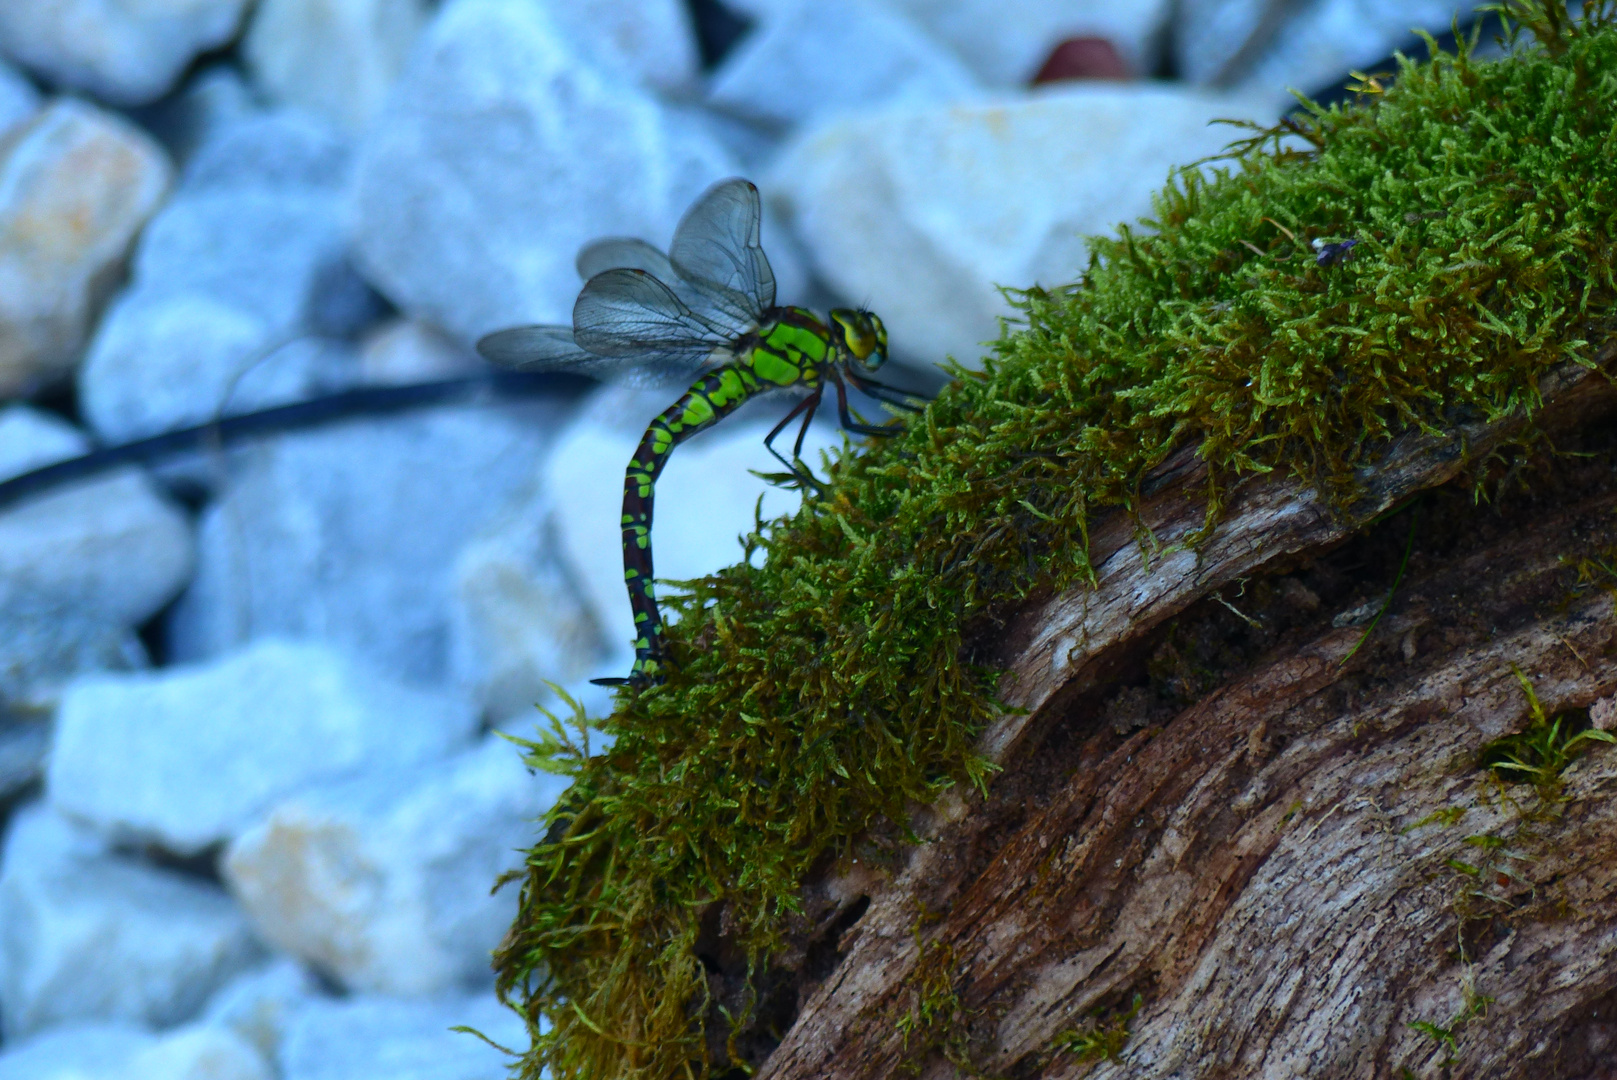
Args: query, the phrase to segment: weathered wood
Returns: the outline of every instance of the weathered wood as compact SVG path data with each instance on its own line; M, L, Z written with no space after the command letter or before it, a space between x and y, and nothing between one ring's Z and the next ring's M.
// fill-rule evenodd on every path
M1610 595L1586 590L1549 615L1543 606L1568 588L1559 556L1617 520L1617 483L1405 582L1372 651L1344 662L1365 628L1331 626L1333 611L1319 611L1315 628L1159 724L1124 736L1101 720L1101 697L1159 626L1235 582L1308 563L1385 509L1454 478L1468 463L1521 433L1508 423L1403 439L1363 481L1364 499L1344 514L1307 486L1282 477L1255 477L1235 488L1221 524L1193 550L1175 546L1203 525L1205 478L1181 460L1139 512L1158 550L1148 559L1133 521L1104 521L1092 537L1099 587L1075 587L1016 615L1003 640L1007 700L1019 707L984 734L983 750L1005 766L987 801L957 796L917 818L928 841L888 878L860 869L810 885L821 910L869 897L869 907L836 945L841 959L818 986L803 984L801 1009L761 1071L769 1080L884 1077L919 1067L928 1076L1288 1077L1438 1076L1441 1062L1457 1054L1457 1076L1581 1077L1606 1038L1617 1052L1617 753L1594 752L1568 770L1565 811L1556 822L1529 822L1472 763L1482 744L1523 726L1528 707L1510 666L1529 672L1546 708L1577 709L1617 692L1617 624ZM1569 367L1545 379L1542 429L1570 433L1605 421L1615 396L1605 377ZM1137 993L1142 1001L1123 1060L1094 1064L1055 1047L1062 1033L1091 1027L1096 1007L1121 1008ZM1432 1034L1485 996L1495 999L1448 1042ZM1495 836L1525 857L1502 861L1466 837ZM1417 823L1448 808L1464 812L1457 824Z

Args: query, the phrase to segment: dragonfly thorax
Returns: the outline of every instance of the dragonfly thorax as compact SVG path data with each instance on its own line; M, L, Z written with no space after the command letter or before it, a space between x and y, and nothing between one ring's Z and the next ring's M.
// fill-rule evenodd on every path
M765 386L802 386L812 389L820 384L824 365L836 360L832 330L812 312L798 307L774 308L758 330L754 339L741 350L738 360L750 368Z

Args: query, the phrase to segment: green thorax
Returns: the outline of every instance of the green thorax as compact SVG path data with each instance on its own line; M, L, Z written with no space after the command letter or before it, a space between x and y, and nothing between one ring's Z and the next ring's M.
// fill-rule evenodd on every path
M778 386L804 385L811 388L818 385L823 367L832 354L830 328L809 310L796 307L775 308L756 333L742 342L736 361L751 368L763 384Z

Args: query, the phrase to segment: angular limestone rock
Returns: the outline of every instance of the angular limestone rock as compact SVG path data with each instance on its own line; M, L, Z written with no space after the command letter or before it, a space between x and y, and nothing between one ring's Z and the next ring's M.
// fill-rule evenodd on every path
M779 124L798 124L829 113L849 111L897 101L932 104L979 96L982 84L954 53L904 16L881 4L859 0L802 0L769 19L742 40L713 76L708 97L709 103L743 117Z
M80 671L144 665L144 652L131 631L162 607L189 578L194 558L189 522L138 469L127 467L35 496L0 510L0 700L48 702L63 682ZM0 479L85 453L89 440L58 417L21 405L0 409Z
M282 113L250 117L219 129L188 164L182 184L147 229L133 259L132 284L114 300L93 341L78 381L82 406L91 424L107 440L127 440L336 389L353 379L353 358L288 344L298 337L322 331L320 308L353 277L346 267L341 210L348 156L341 139L309 117Z
M309 1002L321 996L319 981L305 966L290 957L281 954L263 966L243 973L222 987L207 1004L201 1021L230 1029L253 1045L266 1060L277 1064L281 1045L292 1016Z
M640 235L664 245L683 210L705 187L735 171L729 155L698 119L661 104L624 71L598 66L568 27L562 8L523 0L450 0L425 34L396 91L372 124L360 148L353 206L355 243L367 278L405 312L445 328L468 343L484 332L524 322L556 322L567 316L579 288L573 261L580 246L605 234Z
M273 1070L259 1049L229 1028L196 1023L166 1033L158 1041L137 1051L117 1075L130 1080L274 1080Z
M256 6L244 43L244 54L257 85L274 101L312 111L345 131L362 132L398 76L416 36L427 21L428 5L422 0L263 0Z
M283 1072L285 1080L354 1080L371 1077L389 1080L498 1080L507 1075L508 1058L474 1035L449 1030L457 1026L471 1027L501 1046L523 1046L528 1036L518 1016L499 1005L490 992L473 996L414 1001L362 996L313 1004L298 1013L285 1042Z
M55 743L46 778L52 804L122 840L153 843L188 856L232 837L281 798L305 786L365 770L390 772L447 755L469 738L477 724L477 709L457 696L405 687L346 659L329 646L269 638L214 663L136 674L91 676L70 684L59 707Z
M27 393L71 373L106 294L116 281L133 240L167 194L172 170L163 151L152 139L123 120L85 102L61 99L18 125L0 148L0 357L0 397Z
M311 963L351 990L414 996L433 995L489 979L489 955L515 914L515 891L488 892L499 875L520 863L519 848L531 839L534 820L567 785L562 777L529 775L515 746L495 735L481 745L447 762L403 773L380 773L287 799L229 846L222 864L226 880L265 939Z
M559 421L559 405L542 402L506 407L456 407L388 417L363 418L271 438L240 451L226 494L202 514L198 576L170 616L170 655L187 662L219 655L260 636L278 635L325 640L397 678L418 683L442 683L449 678L451 567L459 549L529 486Z
M195 56L225 44L233 37L248 0L62 0L26 2L0 4L0 51L58 86L84 91L115 105L130 106L153 102L168 90Z
M0 1018L7 1040L71 1021L117 1020L163 1026L184 1021L197 1012L216 987L258 959L260 951L240 910L219 887L117 855L94 852L84 834L50 821L56 811L36 804L13 819L0 872Z
M0 1054L0 1080L101 1080L122 1074L134 1056L158 1041L157 1037L140 1025L122 1022L64 1024L14 1042L8 1040Z
M979 343L997 336L997 318L1011 311L996 286L1055 285L1073 280L1085 264L1084 236L1151 213L1151 199L1174 166L1219 151L1231 140L1230 127L1210 125L1216 117L1262 117L1263 108L1243 99L1147 85L1091 85L1059 88L1027 97L951 107L900 107L835 121L806 133L783 154L765 186L788 209L818 271L843 297L863 298L886 321L895 354L936 363L948 355L970 364L980 355Z

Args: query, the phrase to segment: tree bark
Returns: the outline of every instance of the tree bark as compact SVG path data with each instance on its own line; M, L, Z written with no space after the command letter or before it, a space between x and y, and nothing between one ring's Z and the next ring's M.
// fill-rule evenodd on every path
M1190 1078L1617 1077L1617 748L1597 742L1537 789L1478 758L1490 742L1532 726L1532 706L1517 670L1565 731L1606 719L1617 684L1617 619L1603 569L1617 567L1617 394L1606 377L1571 365L1546 376L1537 427L1559 451L1580 445L1592 456L1538 455L1525 492L1504 488L1495 505L1474 505L1464 473L1526 432L1525 422L1461 425L1444 436L1407 436L1360 478L1361 498L1346 510L1295 479L1254 476L1233 489L1220 524L1194 547L1178 546L1204 525L1206 479L1188 452L1161 469L1136 521L1119 515L1097 524L1091 546L1099 580L1029 604L1000 627L984 653L1010 672L1000 690L1010 709L983 737L980 749L1003 767L985 797L963 792L915 817L923 842L884 867L862 860L831 868L805 889L806 945L789 961L797 1000L760 1072L768 1080L946 1076ZM1412 506L1377 526L1365 523L1414 499Z

